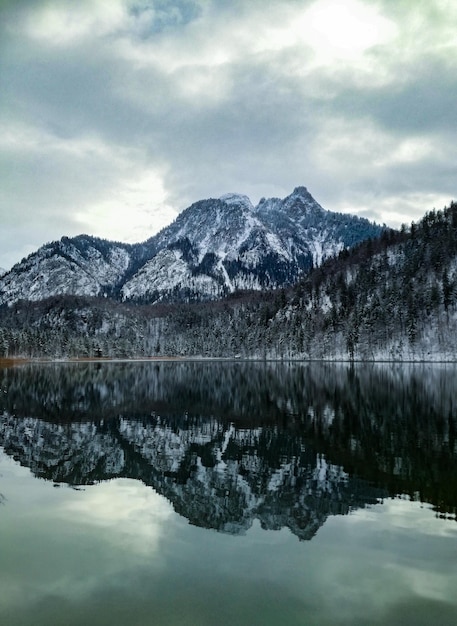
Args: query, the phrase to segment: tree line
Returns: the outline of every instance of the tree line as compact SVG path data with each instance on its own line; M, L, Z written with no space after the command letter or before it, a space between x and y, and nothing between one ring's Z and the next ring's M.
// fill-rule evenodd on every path
M423 360L442 358L449 360L457 358L456 308L457 280L457 204L453 202L442 211L431 211L418 223L397 231L386 229L379 238L369 240L326 261L290 288L260 292L241 292L215 302L157 305L123 304L107 298L102 299L61 296L36 303L23 301L11 306L0 307L0 356L51 357L97 357L174 356L276 359Z

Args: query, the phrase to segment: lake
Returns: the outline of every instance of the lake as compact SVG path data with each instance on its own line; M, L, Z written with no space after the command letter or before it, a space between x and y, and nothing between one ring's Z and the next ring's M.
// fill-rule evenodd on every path
M0 368L0 623L10 626L153 625L217 626L222 625L453 625L457 623L457 367L452 365L186 362L90 363L33 364Z

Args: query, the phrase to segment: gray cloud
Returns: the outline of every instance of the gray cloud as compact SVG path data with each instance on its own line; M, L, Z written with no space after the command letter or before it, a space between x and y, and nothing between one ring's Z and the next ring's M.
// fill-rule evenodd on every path
M147 238L194 200L235 190L250 195L255 202L262 195L285 195L297 184L305 184L320 203L328 209L354 211L393 225L419 218L428 209L441 206L453 197L457 164L455 110L457 90L455 45L451 35L457 24L457 13L438 0L419 3L358 0L331 1L211 2L188 0L113 0L109 5L96 1L63 2L38 0L0 4L0 216L2 221L0 266L8 266L49 239L86 232L117 239ZM354 30L352 39L345 34L345 24L332 23L336 16ZM329 41L323 46L320 40L329 26ZM309 30L313 18L323 34ZM372 31L373 45L363 39ZM306 13L317 8L327 12Z

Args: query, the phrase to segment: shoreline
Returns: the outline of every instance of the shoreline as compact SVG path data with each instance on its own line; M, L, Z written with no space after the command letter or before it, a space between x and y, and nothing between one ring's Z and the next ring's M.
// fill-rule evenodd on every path
M0 357L0 368L31 364L56 364L79 363L129 363L152 362L210 362L264 363L313 364L347 364L351 365L370 364L390 364L394 365L413 364L440 364L457 365L457 359L416 360L368 359L316 359L282 358L205 357L201 356L152 356L148 357L76 357L62 358L40 357Z

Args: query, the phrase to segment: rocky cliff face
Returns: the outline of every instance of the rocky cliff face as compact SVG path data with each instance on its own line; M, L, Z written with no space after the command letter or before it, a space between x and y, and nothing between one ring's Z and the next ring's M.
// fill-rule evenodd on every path
M151 302L214 299L239 290L283 287L294 283L313 266L318 265L325 259L368 238L380 236L382 229L364 219L325 211L302 186L284 199L262 199L256 208L245 195L229 194L220 198L199 201L184 210L172 224L144 243L132 245L112 242L83 235L47 244L13 267L11 271L0 277L0 303L11 303L22 299L37 301L56 295L107 296L127 301Z

